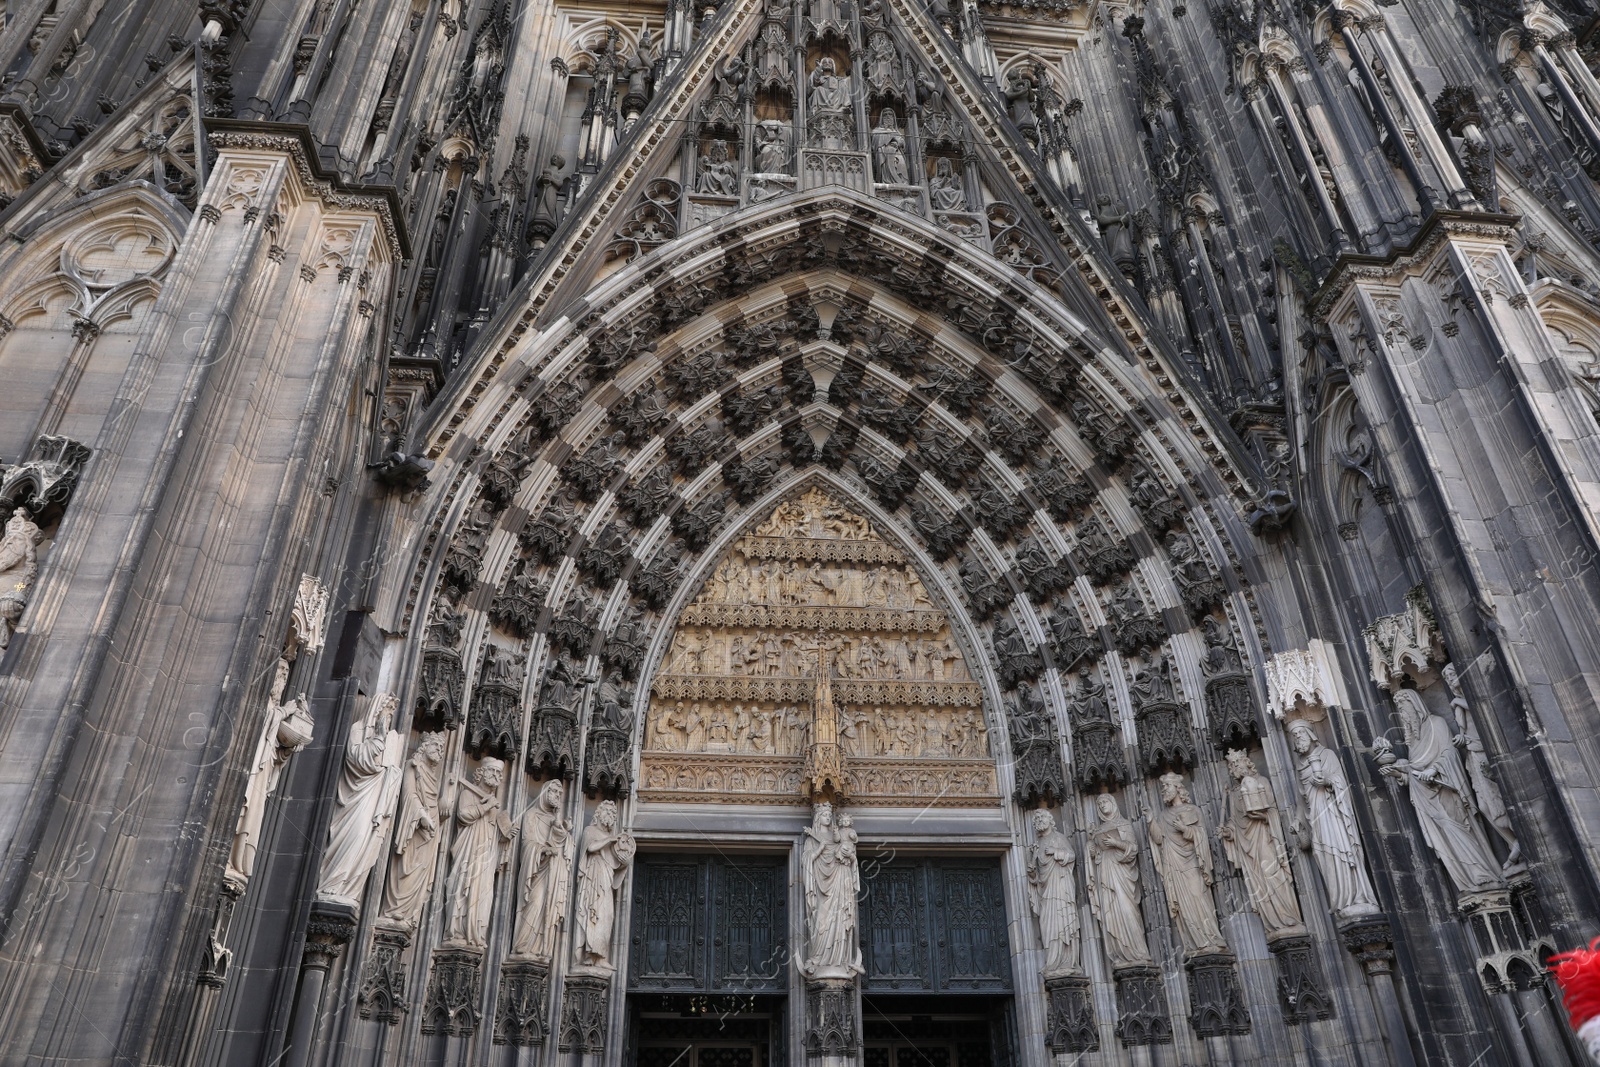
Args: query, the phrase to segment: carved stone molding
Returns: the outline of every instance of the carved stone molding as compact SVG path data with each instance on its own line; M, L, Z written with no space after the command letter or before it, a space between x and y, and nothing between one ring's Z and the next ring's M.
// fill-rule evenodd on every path
M402 957L411 940L409 932L380 925L375 929L371 951L364 963L357 999L359 1016L391 1025L397 1024L410 1010L405 998L406 975Z
M1388 974L1392 972L1395 955L1393 947L1393 932L1389 919L1382 915L1361 918L1340 927L1340 937L1346 947L1362 965L1368 975Z
M1171 1043L1173 1039L1172 1026L1162 987L1162 973L1157 967L1119 967L1114 973L1118 1003L1118 1020L1114 1031L1124 1047Z
M465 1038L474 1035L481 1019L480 1007L483 957L482 949L456 948L437 948L433 955L428 986L424 1003L421 1032L426 1035L442 1035Z
M543 1045L547 1033L549 966L545 962L508 960L502 964L495 1014L493 1044L524 1047Z
M1424 588L1418 585L1407 593L1405 611L1377 618L1363 630L1373 680L1386 692L1409 671L1415 674L1426 674L1448 659L1442 640L1437 631L1435 618Z
M302 959L304 966L328 969L341 953L355 932L357 921L357 909L352 905L319 900L313 902L307 925Z
M574 975L566 979L561 1013L558 1044L560 1053L604 1054L609 1004L610 981L609 977L590 975Z
M806 983L806 1013L805 1048L812 1056L853 1056L858 1048L856 1018L857 993L854 980L825 980Z
M947 618L943 612L898 610L852 607L822 607L712 604L693 604L684 610L679 625L693 625L711 628L745 627L796 630L831 630L894 633L938 633L947 626Z
M1077 1053L1095 1051L1099 1048L1098 1029L1094 1015L1091 983L1088 978L1077 976L1062 976L1045 979L1047 1006L1046 1043L1053 1053Z
M1265 664L1268 709L1280 721L1301 705L1322 708L1335 706L1339 701L1333 679L1334 675L1329 658L1331 651L1322 641L1313 639L1307 649L1286 650L1270 657Z

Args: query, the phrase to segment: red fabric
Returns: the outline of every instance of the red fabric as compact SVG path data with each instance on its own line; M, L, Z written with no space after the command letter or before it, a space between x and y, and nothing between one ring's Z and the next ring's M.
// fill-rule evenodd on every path
M1571 1027L1575 1030L1591 1019L1600 1016L1600 947L1600 938L1596 938L1587 949L1574 950L1552 956L1548 962L1563 993L1564 1003L1569 1014Z

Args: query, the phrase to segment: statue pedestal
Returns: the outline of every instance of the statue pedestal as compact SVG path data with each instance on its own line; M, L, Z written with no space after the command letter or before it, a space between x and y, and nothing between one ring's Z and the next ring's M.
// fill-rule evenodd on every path
M421 1028L422 1034L470 1037L475 1033L481 1018L479 1006L482 975L483 949L447 945L435 950L432 960Z
M374 929L372 950L365 963L357 1000L361 1018L373 1018L390 1025L397 1024L410 1009L405 1000L406 977L401 956L412 940L410 930L380 924Z
M610 975L589 972L571 974L566 980L561 1013L558 1048L560 1052L599 1055L604 1053L609 1009Z
M502 965L495 1014L493 1042L498 1045L538 1046L543 1044L547 1033L549 961L508 959Z
M1044 978L1047 1003L1046 1041L1053 1053L1084 1052L1098 1050L1098 1032L1094 1016L1090 980L1082 975L1060 975Z
M1234 957L1227 953L1209 953L1186 958L1184 966L1188 973L1191 1008L1190 1021L1197 1035L1203 1037L1248 1034L1251 1028L1251 1022L1239 984Z
M1119 1014L1115 1032L1124 1046L1172 1043L1172 1027L1162 989L1162 976L1159 969L1152 965L1117 968L1114 973L1117 990Z
M806 983L806 1026L804 1042L809 1058L822 1059L843 1057L853 1059L859 1046L858 1027L858 992L854 978L809 979Z
M1278 988L1284 1021L1290 1025L1331 1018L1334 1012L1316 956L1312 940L1307 933L1269 938L1268 945L1277 962Z

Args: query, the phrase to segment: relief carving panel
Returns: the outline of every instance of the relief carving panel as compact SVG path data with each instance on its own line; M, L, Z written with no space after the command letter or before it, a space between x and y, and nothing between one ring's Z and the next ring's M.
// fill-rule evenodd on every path
M821 732L836 736L844 764L845 794L859 804L974 806L998 803L998 787L983 716L981 692L950 632L948 621L896 547L880 538L865 520L815 488L785 503L736 543L682 617L651 691L641 768L640 796L651 801L696 801L731 792L756 803L809 804L804 758L818 736L816 696L825 670L832 719Z

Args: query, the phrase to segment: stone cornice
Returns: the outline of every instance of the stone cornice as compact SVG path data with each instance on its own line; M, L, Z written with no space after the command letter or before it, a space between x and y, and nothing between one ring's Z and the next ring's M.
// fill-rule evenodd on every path
M208 143L214 148L266 149L285 152L294 160L296 171L303 185L326 205L335 208L371 211L379 217L392 255L396 262L410 259L411 250L398 191L392 186L347 183L321 166L308 126L300 124L212 118L205 120Z
M1418 265L1430 260L1441 244L1451 237L1471 237L1503 240L1509 238L1521 216L1499 213L1448 211L1437 211L1428 218L1411 243L1385 256L1348 252L1336 261L1322 285L1309 301L1310 309L1314 315L1325 319L1353 283L1360 279L1388 280L1409 272Z

